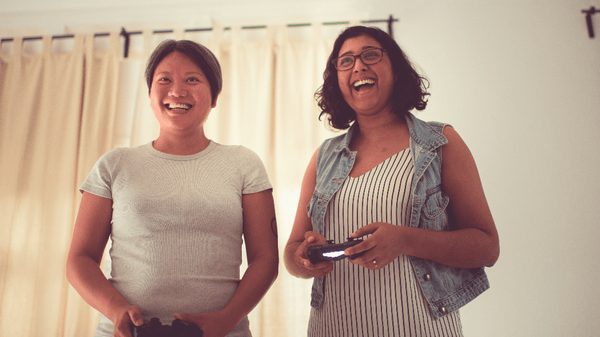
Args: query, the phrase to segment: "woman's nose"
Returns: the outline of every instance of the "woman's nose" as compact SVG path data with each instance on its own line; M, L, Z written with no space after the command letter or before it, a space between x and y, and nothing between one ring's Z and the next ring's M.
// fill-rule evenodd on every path
M368 67L367 66L362 60L360 57L356 57L355 59L355 63L353 69L354 72L365 71L366 71Z
M176 82L174 82L171 87L168 94L174 97L184 97L187 95L187 91L185 88L184 84Z

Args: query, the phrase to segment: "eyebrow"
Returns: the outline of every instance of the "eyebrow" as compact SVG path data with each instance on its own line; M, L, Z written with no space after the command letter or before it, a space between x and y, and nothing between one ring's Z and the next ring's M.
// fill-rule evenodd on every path
M363 46L362 49L362 51L369 49L377 48L381 48L382 47L372 46ZM352 52L350 51L348 51L340 55L338 56L340 57L346 55L352 55Z
M186 72L184 75L188 76L190 75L194 75L206 77L203 73L194 71L188 71L190 72ZM172 73L168 71L161 71L159 72L155 72L154 76L163 75L171 75Z

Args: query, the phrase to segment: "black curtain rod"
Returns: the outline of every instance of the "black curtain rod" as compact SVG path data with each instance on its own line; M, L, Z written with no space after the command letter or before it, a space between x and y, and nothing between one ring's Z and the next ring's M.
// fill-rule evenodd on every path
M360 21L361 24L382 23L388 22L388 32L392 37L392 26L393 22L397 22L399 20L390 15L389 19L373 20L366 20ZM128 32L122 27L121 35L128 39L130 35L135 35L142 34L142 31L136 31ZM184 32L199 32L212 31L214 28L194 28L190 29L185 29ZM259 25L255 26L242 26L241 29L263 29L267 27L267 25ZM324 22L323 25L338 25L349 24L349 21L340 21L336 22ZM58 35L52 36L52 39L74 38L74 34L69 34L65 35ZM301 23L297 24L288 24L287 27L302 27L311 26L311 23ZM43 36L33 36L29 37L24 37L22 41L41 40ZM156 30L152 32L154 34L173 33L174 30ZM95 33L93 37L100 37L109 36L111 33ZM9 42L13 41L13 38L2 38L0 43ZM231 27L225 27L224 30L231 30Z

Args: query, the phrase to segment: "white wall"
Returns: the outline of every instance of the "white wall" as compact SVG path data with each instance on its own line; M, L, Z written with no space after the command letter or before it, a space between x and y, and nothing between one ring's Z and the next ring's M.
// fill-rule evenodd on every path
M462 311L465 331L469 336L597 336L600 326L596 301L600 297L595 282L600 277L597 239L599 235L600 204L594 197L600 190L598 147L600 143L600 39L589 40L582 11L591 5L586 1L527 1L473 1L406 1L396 13L401 19L397 39L430 77L432 94L430 107L420 117L451 122L470 146L476 159L501 238L501 256L496 266L488 270L492 286L491 290ZM596 15L595 22L600 32L600 15Z
M582 11L595 4L586 0L503 0L487 1L465 0L427 0L317 1L282 0L170 1L167 7L162 1L134 0L81 1L53 0L0 0L0 36L51 34L124 26L131 30L150 25L191 28L206 27L214 20L225 25L283 23L387 18L391 13L401 21L394 26L396 39L430 79L432 96L427 110L418 114L423 119L449 121L464 138L474 154L501 238L501 255L497 265L487 271L493 287L461 311L466 336L593 336L600 330L600 291L595 284L600 277L597 240L600 236L600 205L596 198L600 190L598 148L600 140L600 38L589 40ZM593 19L600 36L600 13Z

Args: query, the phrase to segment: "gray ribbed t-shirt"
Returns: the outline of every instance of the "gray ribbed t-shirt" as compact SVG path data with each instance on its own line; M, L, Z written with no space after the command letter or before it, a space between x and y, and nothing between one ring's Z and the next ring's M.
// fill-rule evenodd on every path
M120 148L110 151L100 158L80 189L113 200L113 207L110 255L111 259L110 282L130 303L141 307L145 323L152 317L158 317L163 324L171 324L173 313L199 313L219 310L227 304L237 287L240 277L239 271L242 260L242 238L243 230L242 195L260 192L271 188L263 163L255 153L243 146L224 146L211 141L208 147L200 153L186 156L172 155L156 151L151 143L135 148ZM113 323L102 315L96 336L112 336ZM250 336L247 317L227 336Z

